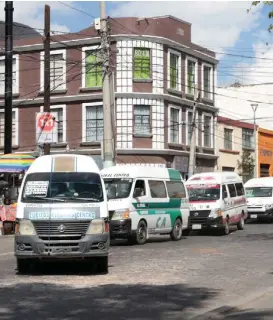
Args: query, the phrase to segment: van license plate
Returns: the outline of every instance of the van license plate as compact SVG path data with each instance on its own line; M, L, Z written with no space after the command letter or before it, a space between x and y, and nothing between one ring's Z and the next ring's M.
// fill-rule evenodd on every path
M253 219L257 218L257 215L250 215L250 218L254 218Z
M66 254L72 252L72 249L68 247L69 248L60 248L56 247L58 248L52 248L52 253L59 254Z
M193 224L192 227L193 230L198 230L202 229L202 228L201 224Z

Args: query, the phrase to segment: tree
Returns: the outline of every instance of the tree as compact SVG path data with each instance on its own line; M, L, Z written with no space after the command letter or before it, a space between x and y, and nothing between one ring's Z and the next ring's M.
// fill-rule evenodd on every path
M252 7L257 7L255 6L261 5L269 7L270 9L268 13L268 17L269 19L273 19L273 10L272 5L273 7L273 1L252 1L250 9L247 10L247 12L250 12ZM268 30L270 33L273 29L273 24L270 24L268 28Z
M242 176L245 181L244 177L245 178L254 176L253 175L255 166L255 161L250 151L245 149L244 149L241 156L241 159L237 161L237 168L240 176Z

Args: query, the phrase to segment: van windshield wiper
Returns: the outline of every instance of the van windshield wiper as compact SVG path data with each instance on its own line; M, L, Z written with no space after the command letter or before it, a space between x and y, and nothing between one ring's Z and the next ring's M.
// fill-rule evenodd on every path
M65 200L60 198L50 198L39 196L34 195L30 195L30 196L25 197L25 200L40 200L48 202L50 201L54 201L65 202Z
M61 199L64 199L64 201L69 200L84 201L91 201L100 202L101 200L97 198L87 198L77 197L67 196Z

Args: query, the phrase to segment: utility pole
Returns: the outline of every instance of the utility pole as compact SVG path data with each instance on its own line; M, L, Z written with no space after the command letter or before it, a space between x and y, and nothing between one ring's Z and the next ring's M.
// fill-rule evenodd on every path
M257 143L257 136L256 119L256 111L258 107L258 104L256 103L252 103L251 105L253 112L254 128L254 166L254 178L258 177L257 176L257 148L258 150Z
M111 86L110 79L109 56L110 56L110 45L108 39L108 23L106 18L105 7L105 2L101 0L100 5L100 24L101 46L103 69L103 114L104 126L103 149L103 167L106 168L116 165L114 163L114 153L113 134L112 123L111 100L111 90L114 88Z
M188 178L189 178L194 174L196 158L196 119L197 109L196 104L197 106L197 100L199 96L199 93L196 87L194 89L194 96L193 113L193 117L191 125L191 131L190 150L189 161Z
M44 19L44 112L47 112L49 117L50 113L50 6L46 5L45 4ZM50 152L50 144L45 142L44 147L44 154L49 156Z
M12 113L13 77L13 12L14 10L13 5L13 1L6 1L5 4L5 110L4 141L4 154L12 153Z

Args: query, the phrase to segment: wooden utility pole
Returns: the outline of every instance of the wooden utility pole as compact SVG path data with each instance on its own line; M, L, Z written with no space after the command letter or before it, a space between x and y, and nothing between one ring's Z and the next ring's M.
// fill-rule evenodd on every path
M50 113L50 6L46 5L45 4L44 19L44 112L47 112L49 117ZM50 144L45 142L44 147L44 154L49 156L50 152Z
M113 88L110 83L110 70L109 66L110 46L108 39L108 26L105 11L105 2L101 0L100 5L100 13L101 27L100 31L101 37L101 48L103 59L103 112L104 126L103 149L103 164L104 168L114 166L114 150L113 129L112 122L111 99L111 91Z
M12 153L12 106L13 84L13 12L14 10L13 5L13 1L6 1L5 4L5 113L4 117L5 121L4 130L4 154Z

